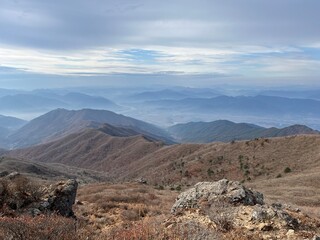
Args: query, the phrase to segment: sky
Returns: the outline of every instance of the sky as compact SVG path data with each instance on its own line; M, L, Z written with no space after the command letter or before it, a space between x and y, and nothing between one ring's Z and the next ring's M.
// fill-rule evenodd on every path
M200 87L206 86L211 87L217 84L228 84L274 86L298 85L305 86L319 85L320 67L320 1L314 0L164 0L47 0L0 0L0 88L23 88L28 89L50 87L130 85L134 86L160 84Z

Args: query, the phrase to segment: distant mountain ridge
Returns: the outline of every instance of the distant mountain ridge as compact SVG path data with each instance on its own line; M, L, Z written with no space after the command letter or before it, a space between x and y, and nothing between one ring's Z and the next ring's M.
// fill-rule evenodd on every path
M94 169L102 171L112 172L112 168L119 168L123 165L129 164L137 160L142 158L145 154L156 151L164 146L163 142L158 142L151 140L143 135L128 131L127 136L123 129L116 129L109 125L105 125L102 129L88 129L68 135L55 141L23 149L19 149L4 153L5 155L32 160L40 162L54 163L58 163L85 168ZM107 134L111 131L113 135Z
M76 110L56 109L32 120L24 126L16 131L8 137L8 144L10 148L17 148L26 147L55 140L76 132L89 128L102 128L107 126L103 124L108 124L117 127L127 128L127 132L143 134L152 138L169 142L172 142L168 134L163 130L151 124L106 110L98 110L88 109Z
M219 96L218 92L215 92L212 90L197 89L199 90L192 89L189 89L185 88L187 89L166 89L155 91L148 91L142 92L129 96L129 100L130 99L134 101L142 101L163 100L179 100L187 98L196 97L210 97Z
M319 134L319 132L308 127L303 125L294 125L287 127L278 129L274 127L270 128L266 128L252 124L244 123L235 123L230 121L224 120L217 120L219 121L207 122L192 122L184 124L178 124L168 128L169 133L174 137L177 141L187 143L206 143L218 141L224 142L228 142L234 140L247 140L255 138L264 137L280 137L292 135L305 134Z
M86 94L75 92L71 92L64 94L58 94L48 91L40 91L38 92L13 94L13 95L0 96L0 110L3 111L15 112L42 111L49 111L57 108L80 109L85 108L114 109L120 108L121 107L110 100L102 97L91 96Z
M27 121L17 118L9 116L0 115L0 127L11 129L16 129L22 126L27 123Z
M27 121L17 118L8 116L0 115L0 145L4 138L5 138L9 135L15 130L21 127L27 123Z
M180 100L169 100L149 101L145 103L151 106L167 110L177 110L192 111L196 113L219 113L246 114L258 116L260 115L265 116L283 116L287 115L294 116L311 116L320 117L320 101L311 99L299 99L260 95L252 97L250 96L242 96L232 97L223 95L218 97L208 98L188 98Z
M319 180L319 151L320 135L307 135L273 138L262 138L246 141L238 141L231 143L187 144L178 144L167 146L160 142L149 141L141 135L128 137L116 137L108 135L97 129L89 129L72 134L56 141L27 148L14 150L3 153L3 156L7 156L47 163L58 163L105 172L113 180L132 180L143 176L151 184L165 185L178 184L187 184L215 179L228 178L250 181L256 179L264 180L276 178L279 173L288 174L283 171L289 167L292 171L300 174L303 170L307 177L311 170Z

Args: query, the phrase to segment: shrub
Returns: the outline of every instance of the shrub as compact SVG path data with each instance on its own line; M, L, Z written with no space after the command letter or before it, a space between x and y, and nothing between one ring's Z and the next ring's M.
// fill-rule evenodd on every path
M0 192L1 196L0 201L0 208L7 206L13 210L18 210L23 207L35 201L39 200L42 194L41 188L39 184L23 176L19 175L10 180L4 179L0 179Z
M208 176L211 177L214 173L214 172L210 167L207 171Z
M0 239L30 240L42 240L47 239L54 240L58 240L62 239L67 240L86 239L81 237L76 234L76 224L75 220L66 218L56 215L42 215L34 217L22 215L16 218L6 217L0 217Z
M287 167L284 169L284 173L290 173L292 171L291 168Z

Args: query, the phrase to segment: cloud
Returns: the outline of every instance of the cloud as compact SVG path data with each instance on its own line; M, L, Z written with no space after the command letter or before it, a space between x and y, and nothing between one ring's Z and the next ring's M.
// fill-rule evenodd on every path
M96 0L43 1L37 0L1 0L0 21L0 38L3 43L29 47L48 49L79 49L103 46L123 47L127 45L141 47L147 45L176 46L192 46L204 48L210 47L240 45L289 45L314 44L320 37L317 24L320 20L318 12L320 5L319 1L283 0L257 1L253 0L233 1L203 0L196 1L188 0L160 1L152 0L139 0L135 1L125 0L114 1Z
M318 30L320 2L311 0L271 0L267 1L249 0L222 0L174 0L170 1L146 0L116 0L67 0L48 1L36 0L0 0L0 66L18 69L22 72L62 76L110 76L110 74L129 74L128 76L143 74L155 76L159 73L176 77L199 76L229 77L240 76L244 79L252 77L284 77L289 78L293 76L319 76L320 48L320 31Z

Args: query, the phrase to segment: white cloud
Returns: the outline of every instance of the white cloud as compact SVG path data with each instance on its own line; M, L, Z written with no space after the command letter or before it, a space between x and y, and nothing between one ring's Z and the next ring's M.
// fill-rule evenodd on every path
M273 0L265 1L247 0L239 1L201 0L197 1L189 0L160 1L156 0L120 0L116 1L106 0L80 0L58 1L21 0L17 1L1 0L0 17L0 66L23 69L28 72L58 75L89 76L117 73L140 74L151 74L161 72L173 72L183 74L219 74L231 76L240 75L244 77L315 76L319 74L319 57L315 57L304 51L303 46L319 48L320 31L318 25L320 18L318 12L320 2L300 0ZM154 56L149 59L143 55L134 57L125 53L131 49L137 49L154 51Z

